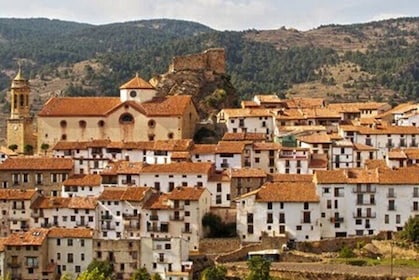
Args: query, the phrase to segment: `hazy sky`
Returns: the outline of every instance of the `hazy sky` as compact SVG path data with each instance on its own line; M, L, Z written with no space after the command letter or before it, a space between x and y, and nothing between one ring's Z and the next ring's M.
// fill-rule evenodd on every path
M0 0L0 17L15 17L19 18L36 17L42 17L97 24L146 19L165 18L196 21L218 30L275 29L285 26L303 30L311 29L323 24L338 23L336 24L357 23L406 16L419 16L419 2L415 0L147 0L26 0L12 1L8 0Z

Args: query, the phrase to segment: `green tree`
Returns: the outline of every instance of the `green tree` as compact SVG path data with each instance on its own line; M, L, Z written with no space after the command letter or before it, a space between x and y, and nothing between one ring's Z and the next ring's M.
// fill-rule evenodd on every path
M131 279L132 280L151 280L151 276L150 275L147 271L146 268L138 268L134 273Z
M108 280L112 279L110 277L106 277L103 272L100 272L98 267L95 267L95 268L91 270L87 270L80 274L77 278L77 280Z
M226 267L225 267L221 265L216 265L218 266L212 266L207 268L202 272L201 276L201 280L225 280L226 278L227 271Z
M8 146L9 149L13 151L17 150L18 146L19 145L14 144L12 144Z
M86 271L89 272L91 272L97 269L99 273L105 277L105 279L111 278L113 273L113 266L107 261L101 261L94 259L88 266Z
M41 146L41 148L44 152L46 156L47 151L49 148L50 147L49 144L45 143L44 142Z
M401 234L401 237L407 240L412 242L419 243L419 216L411 216L407 221Z
M247 277L246 276L246 280L267 280L271 279L270 275L270 267L271 263L267 260L262 257L258 256L257 256L250 258L247 263L248 267L250 271Z
M74 278L68 273L64 273L60 278L60 280L73 280Z
M154 274L153 275L151 279L152 280L162 280L162 279L160 275L161 274L156 273Z

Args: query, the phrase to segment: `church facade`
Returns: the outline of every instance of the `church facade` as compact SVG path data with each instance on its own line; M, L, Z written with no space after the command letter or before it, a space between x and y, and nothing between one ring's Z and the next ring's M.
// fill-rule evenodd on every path
M7 140L9 147L12 143L17 145L17 152L21 153L25 152L24 147L29 145L41 154L41 149L47 147L51 148L59 141L89 141L95 139L108 139L112 141L128 142L194 138L196 123L200 120L191 96L185 95L178 95L163 97L158 97L155 88L137 75L132 79L120 87L120 97L54 97L49 99L38 113L37 120L37 140L33 136L32 125L33 121L29 113L29 96L30 90L28 81L23 79L20 71L12 83L11 92L11 116L8 122Z

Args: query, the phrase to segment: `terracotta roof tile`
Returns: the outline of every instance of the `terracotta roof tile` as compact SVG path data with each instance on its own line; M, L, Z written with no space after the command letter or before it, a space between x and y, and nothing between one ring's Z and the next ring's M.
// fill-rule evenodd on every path
M53 238L92 238L93 236L93 230L89 228L60 228L54 227L49 230L48 237Z
M372 110L387 109L385 108L390 109L391 107L389 104L380 102L361 102L357 103L333 103L328 105L327 108L333 110L341 112L356 113L361 111L359 110L366 110L370 109Z
M144 199L147 192L151 192L152 189L149 187L128 187L122 195L121 200L128 201L141 201Z
M21 190L13 189L0 189L0 200L30 200L35 195L37 191L34 189Z
M98 198L99 201L121 201L124 194L127 189L127 187L105 187L104 189Z
M38 116L43 117L72 116L104 116L110 111L121 104L121 101L119 97L55 97L50 99L46 102L41 110L38 114Z
M388 167L385 160L373 160L367 159L364 164L367 169L388 169Z
M306 117L300 109L280 109L282 110L277 110L276 119L279 120L305 120L306 118Z
M358 151L374 151L378 150L378 149L371 146L366 145L364 144L358 143L354 143L353 145L355 150Z
M253 108L257 107L255 108L259 107L259 103L258 105L255 101L248 100L245 100L241 101L241 107L244 108Z
M297 137L297 138L300 142L311 143L330 143L332 142L330 136L330 135L323 133L317 133L309 135Z
M137 75L129 81L120 86L120 89L154 89L154 88L151 84L139 77L137 73Z
M378 171L377 169L361 169L353 168L351 169L347 169L346 168L345 173L347 177L347 182L352 184L357 183L363 183L361 184L370 183L377 183L379 182Z
M253 149L256 150L278 150L282 147L281 146L279 143L271 142L256 142L254 143L253 144Z
M127 174L131 174L136 175L134 174L139 174L143 168L143 167L148 164L141 162L133 162L121 160L116 162L108 163L108 166L103 170L101 174L104 175L110 175Z
M411 167L407 167L396 169L380 169L379 174L379 180L380 184L390 184L413 185L419 185L419 167L417 166L413 166Z
M215 144L194 144L194 145L191 150L191 154L215 154L216 149L217 145Z
M272 181L275 182L312 182L313 180L314 175L310 174L276 174L272 175Z
M86 150L87 148L88 142L80 142L64 141L60 141L56 143L56 144L53 148L53 150L76 150L74 149Z
M190 200L194 201L199 200L202 195L205 191L206 190L205 188L191 187L176 187L172 192L168 193L168 199L173 200Z
M319 202L319 198L316 192L316 187L314 183L310 182L272 182L268 183L265 183L258 191L256 195L256 201L261 202Z
M39 209L48 209L59 208L80 209L95 209L97 203L96 198L86 197L42 197L32 205L32 208Z
M182 152L178 151L176 152L172 152L171 157L171 159L181 159L186 160L190 159L190 153L188 152Z
M344 170L342 169L337 169L335 170L316 170L315 173L314 178L315 182L322 184L330 184L335 183L342 184L347 182L347 178Z
M243 141L219 141L216 147L216 154L225 153L232 153L241 154L244 150L244 149L247 144L251 144L251 142Z
M192 97L188 95L176 95L172 96L158 98L154 98L153 100L141 103L142 104L136 104L143 109L145 114L149 117L156 116L156 117L161 116L182 116L185 112L188 107L192 104Z
M168 194L163 194L153 193L150 197L146 202L143 207L145 209L155 210L170 209L170 207L168 203Z
M98 174L80 174L78 175L74 175L70 177L66 180L63 183L64 186L100 186L100 185L102 181L102 177Z
M244 178L249 177L262 178L266 178L267 176L266 172L264 170L256 168L242 168L238 169L231 169L231 177L234 178Z
M36 229L31 229L27 232L19 232L10 234L4 243L4 245L9 246L26 246L30 245L35 246L41 246L45 240L48 234L49 230L48 229L38 228L34 228Z
M269 117L274 115L270 109L258 108L237 108L235 109L224 109L220 112L224 113L225 118L226 117L232 118L245 117L255 117L253 118L260 117Z
M20 157L16 158L9 158L3 162L0 166L0 170L67 170L69 171L73 169L73 162L71 159L61 158L34 157L33 157Z

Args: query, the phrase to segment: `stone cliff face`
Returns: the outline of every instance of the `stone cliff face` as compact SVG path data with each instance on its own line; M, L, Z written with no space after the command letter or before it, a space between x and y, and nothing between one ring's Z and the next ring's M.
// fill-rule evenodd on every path
M225 74L225 53L223 49L211 49L199 54L195 54L184 56L174 57L167 73L153 77L150 81L153 86L155 86L160 95L168 95L185 94L192 95L201 118L206 118L210 117L221 109L229 107L236 107L238 104L238 95L227 74Z

